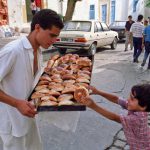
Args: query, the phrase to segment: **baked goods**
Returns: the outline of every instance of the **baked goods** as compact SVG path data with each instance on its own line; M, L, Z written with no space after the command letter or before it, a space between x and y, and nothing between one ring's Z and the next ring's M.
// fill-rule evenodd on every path
M60 55L56 55L52 56L48 62L46 68L45 66L44 72L40 78L38 83L34 90L34 92L31 97L34 101L34 99L40 99L41 101L41 105L39 106L52 106L71 105L75 105L78 103L75 101L83 97L81 96L86 96L89 94L87 88L90 82L91 74L92 63L90 59L87 57L79 57L79 55L75 54L67 54L65 55L60 57Z
M76 101L77 99L77 101L83 99L81 98L89 96L89 94L88 90L84 87L80 87L76 89L74 93L74 97Z

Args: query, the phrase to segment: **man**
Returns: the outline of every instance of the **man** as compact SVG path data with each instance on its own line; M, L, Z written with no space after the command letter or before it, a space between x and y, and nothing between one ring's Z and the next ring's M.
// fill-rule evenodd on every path
M131 33L130 35L130 31L131 25L135 22L132 20L132 16L130 14L128 17L128 20L125 25L126 38L125 45L125 50L123 51L127 51L128 49L128 45L130 42L130 48L132 51L133 47L133 38Z
M137 19L137 22L133 23L131 27L130 32L132 33L133 37L134 52L133 55L133 62L136 63L134 62L138 63L138 58L140 55L142 51L143 46L142 45L143 39L143 35L144 25L142 24L143 16L144 15L139 15Z
M148 57L150 53L150 25L146 26L148 27L145 27L144 31L144 35L142 36L144 36L144 40L142 41L144 41L145 49L144 57L143 61L141 65L143 67L145 64ZM149 56L149 60L147 69L150 69L150 58Z
M36 113L35 107L28 102L27 99L32 89L32 86L37 73L40 71L40 64L41 53L39 47L41 46L46 49L52 44L56 41L56 39L60 32L63 27L62 21L57 13L49 9L43 9L34 15L31 25L31 32L27 37L23 37L8 44L0 51L0 101L4 103L0 103L0 136L2 140L3 144L3 150L42 150L41 143L37 128L34 117Z

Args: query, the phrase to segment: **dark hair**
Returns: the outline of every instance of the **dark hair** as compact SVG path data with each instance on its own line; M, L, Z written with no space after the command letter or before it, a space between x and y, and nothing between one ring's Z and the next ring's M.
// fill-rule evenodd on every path
M138 15L138 19L136 20L141 21L143 19L143 15Z
M130 16L129 14L128 18L132 18L131 14Z
M31 32L35 29L35 25L37 24L41 25L39 26L45 30L48 29L51 29L53 25L54 26L55 26L61 29L64 27L63 23L59 15L54 11L50 9L43 9L41 10L34 15L32 20L31 27Z
M150 111L150 84L139 84L134 86L133 86L131 90L132 93L134 97L138 100L138 104L142 107L146 106L146 110L144 111Z
M34 2L36 0L31 0L31 2Z

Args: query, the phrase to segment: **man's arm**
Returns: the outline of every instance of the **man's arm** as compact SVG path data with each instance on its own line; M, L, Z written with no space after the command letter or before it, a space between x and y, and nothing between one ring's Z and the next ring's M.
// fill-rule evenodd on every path
M34 117L37 112L36 112L35 108L32 104L25 100L20 100L12 97L8 95L1 90L0 91L0 101L9 105L16 108L22 115L29 117Z

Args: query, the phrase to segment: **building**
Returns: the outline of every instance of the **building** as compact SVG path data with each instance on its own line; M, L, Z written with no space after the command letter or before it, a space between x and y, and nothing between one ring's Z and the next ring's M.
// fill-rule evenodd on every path
M117 20L126 20L128 12L128 0L90 0L90 9L89 18L92 19L97 19L108 24L109 24Z

